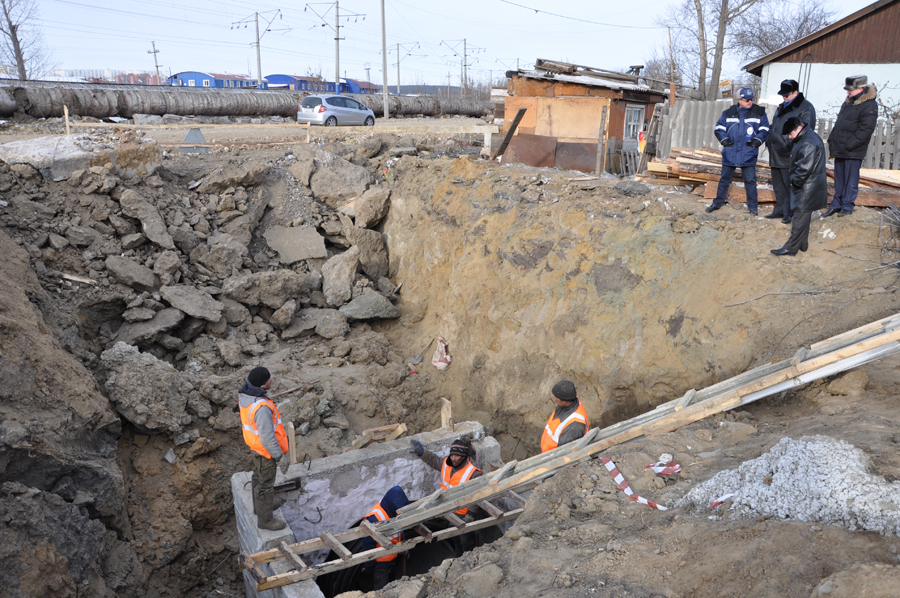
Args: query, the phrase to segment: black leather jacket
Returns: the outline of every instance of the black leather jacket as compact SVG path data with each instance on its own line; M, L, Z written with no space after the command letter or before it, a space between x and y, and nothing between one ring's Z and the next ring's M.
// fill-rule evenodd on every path
M814 106L806 99L802 93L798 93L797 97L787 106L783 103L778 107L773 118L770 132L766 142L769 153L769 160L771 168L790 168L791 162L791 142L788 136L781 133L785 121L794 115L809 127L816 129L816 114Z
M807 212L825 208L827 204L827 183L825 150L823 140L809 127L804 127L793 141L790 172L791 186L791 209L796 212Z

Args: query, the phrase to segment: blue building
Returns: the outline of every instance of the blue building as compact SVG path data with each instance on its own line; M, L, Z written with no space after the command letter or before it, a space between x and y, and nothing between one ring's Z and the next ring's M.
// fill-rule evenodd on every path
M279 88L310 93L334 93L335 85L334 81L322 81L312 77L276 74L266 76L269 88ZM351 79L342 79L340 85L340 93L362 94L378 92L380 88L372 84Z
M235 75L187 71L178 73L169 77L167 83L171 86L195 87L214 88L257 88L257 79L243 75ZM267 88L266 83L264 80L262 88Z

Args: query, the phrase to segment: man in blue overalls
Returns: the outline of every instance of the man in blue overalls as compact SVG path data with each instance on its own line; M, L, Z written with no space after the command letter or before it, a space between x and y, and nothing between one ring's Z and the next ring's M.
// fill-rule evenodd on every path
M769 122L764 108L753 103L754 94L752 88L740 88L738 105L733 105L723 112L715 127L715 134L722 146L722 169L716 197L711 205L706 208L706 212L712 212L722 207L726 201L729 188L736 168L740 168L746 192L748 210L753 216L758 214L758 202L756 178L756 164L758 157L759 148L766 139L769 132Z

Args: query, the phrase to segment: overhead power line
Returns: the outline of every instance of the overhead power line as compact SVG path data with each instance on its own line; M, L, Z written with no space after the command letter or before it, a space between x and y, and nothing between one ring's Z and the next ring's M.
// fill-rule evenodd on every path
M540 13L559 18L580 22L604 26L612 28L631 29L662 29L666 27L652 26L639 26L621 25L598 22L577 17L573 17L550 12L526 6L507 0L500 0L500 2L521 8L533 11L536 14Z

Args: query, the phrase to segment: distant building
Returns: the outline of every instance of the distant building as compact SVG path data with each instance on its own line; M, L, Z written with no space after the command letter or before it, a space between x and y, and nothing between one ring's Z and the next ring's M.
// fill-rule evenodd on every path
M116 75L114 81L118 84L143 85L159 85L159 78L154 74L143 72L130 72Z
M900 44L897 39L900 28L900 0L880 0L812 34L742 67L745 71L761 77L761 98L778 104L782 101L778 94L781 81L787 79L797 80L804 95L815 107L820 116L835 115L847 95L843 87L846 76L867 75L869 83L875 83L880 98L889 104L900 102L900 91L897 86L900 76Z
M265 76L270 88L278 88L311 93L334 93L335 86L333 81L327 81L314 77L279 74ZM371 94L380 92L380 87L367 82L343 78L340 84L340 93L361 94Z
M186 71L168 77L168 84L172 86L193 87L214 88L257 88L257 79L246 75L235 75ZM264 80L261 88L266 88L266 80Z

